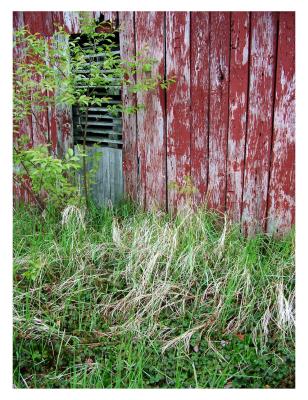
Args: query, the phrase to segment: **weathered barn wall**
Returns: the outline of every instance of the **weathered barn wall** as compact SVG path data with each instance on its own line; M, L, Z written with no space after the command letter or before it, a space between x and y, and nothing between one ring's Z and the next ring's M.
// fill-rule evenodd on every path
M142 103L146 105L146 111L138 111L137 115L123 116L123 167L126 193L146 208L157 206L169 209L179 208L189 197L197 204L205 200L210 207L223 212L227 211L233 220L241 222L246 232L251 233L261 229L270 232L284 232L294 224L295 210L295 13L289 12L92 12L97 19L103 13L106 20L111 19L121 24L120 43L123 58L132 55L149 44L149 54L158 60L154 72L168 77L175 76L176 81L167 92L157 89L156 93L132 95L124 91L123 99L126 104ZM27 24L33 32L39 31L48 37L52 32L56 23L64 24L68 32L75 33L79 30L79 12L15 12L14 17L14 27ZM41 123L47 127L48 139L58 151L69 145L71 136L71 116L68 109L62 108L55 110L47 110L41 117ZM31 122L22 128L32 136L33 143L44 141L39 129ZM197 191L187 195L181 190L188 176Z

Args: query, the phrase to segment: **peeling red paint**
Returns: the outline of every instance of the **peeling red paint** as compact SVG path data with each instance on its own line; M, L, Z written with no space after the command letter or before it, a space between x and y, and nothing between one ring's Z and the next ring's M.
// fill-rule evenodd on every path
M138 163L137 160L137 139L136 116L133 114L123 114L123 125L122 129L123 137L123 161L124 183L124 190L128 198L136 200L137 196ZM134 16L134 12L119 12L120 40L120 45L121 57L124 59L129 59L135 55L135 37ZM136 106L136 95L128 92L127 88L125 86L122 91L122 99L125 107Z
M138 93L137 98L138 104L143 104L146 110L141 110L137 112L138 138L138 151L140 170L140 184L139 189L141 204L147 208L155 207L166 208L166 154L164 109L165 109L163 89L157 88L155 92L150 92ZM152 67L151 72L142 72L142 76L137 75L137 80L141 78L145 79L150 76L164 76L164 12L136 12L136 51L140 52L148 45L147 56L156 60L156 62Z
M241 217L242 196L244 167L245 145L247 111L248 91L248 65L249 43L249 25L250 21L248 12L235 12L231 14L231 34L230 67L229 107L228 147L227 170L227 176L226 209L233 220L239 222Z
M23 12L24 18L24 24L29 27L29 29L32 34L36 33L40 33L44 35L45 36L51 36L54 30L52 12L36 11L29 11L27 12Z
M54 32L56 30L58 26L64 26L63 12L52 12L52 19L54 28Z
M210 19L210 103L209 126L209 168L208 191L207 196L208 206L219 211L224 212L225 208L226 173L226 157L228 124L228 98L229 76L229 58L230 36L230 13L224 12L212 12Z
M249 101L246 152L242 220L244 231L250 235L265 228L265 223L267 204L267 196L272 128L276 54L277 24L277 13L259 12L252 13L251 24L250 74Z
M171 183L176 183L180 187L185 183L184 178L190 175L190 108L191 104L190 91L190 13L186 12L166 12L166 65L167 77L175 76L176 80L175 84L171 85L167 93L167 165L168 187L168 204L170 209L177 209L185 202L185 198L177 189L170 186Z
M122 12L94 11L90 14L98 19L102 13L106 20L119 20L121 26L120 37L121 54L124 59L135 54L135 42L138 50L148 43L151 55L159 61L152 72L164 75L165 66L167 77L176 76L176 83L170 86L166 95L160 90L153 94L138 94L138 102L146 104L146 110L134 115L123 115L123 165L126 194L148 208L157 206L171 210L178 209L188 198L169 185L174 181L181 187L189 175L198 192L192 196L196 204L207 199L209 208L227 212L234 221L242 221L243 230L249 234L266 228L268 232L285 232L294 224L295 202L295 20L294 13L248 12ZM39 124L29 121L21 125L20 133L27 133L36 145L50 139L54 153L63 154L72 142L72 125L70 107L51 107L39 116ZM78 33L80 29L80 12L13 12L14 29L28 22L32 32L39 31L46 37L50 36L56 24L64 24L68 33ZM126 106L136 105L136 96L123 89L123 101ZM28 197L21 188L14 188L16 196ZM19 49L14 49L14 57L18 56Z
M64 26L67 32L71 34L76 34L80 32L80 12L73 11L69 12L70 11L64 11L63 14L63 20Z
M267 229L269 233L277 232L284 233L295 221L295 16L294 12L281 12L279 26L277 66L274 120L273 140L272 149L272 159L268 200L268 220Z
M204 201L207 190L208 166L208 133L209 93L209 34L210 30L209 21L209 12L191 12L191 34L190 38L191 44L191 133L191 175L192 183L197 190L194 196L194 201L198 203Z
M102 15L103 13L104 19L105 21L109 21L113 23L115 26L118 17L117 12L113 11L101 11Z

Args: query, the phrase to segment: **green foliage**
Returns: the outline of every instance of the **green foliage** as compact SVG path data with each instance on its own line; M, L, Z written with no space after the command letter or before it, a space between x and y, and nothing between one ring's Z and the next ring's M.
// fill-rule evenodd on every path
M14 160L15 170L14 175L18 185L31 185L31 190L39 201L41 205L46 203L53 204L55 208L62 208L68 204L80 203L80 199L78 195L78 191L73 179L74 173L80 169L80 157L75 155L72 149L69 148L63 159L56 158L48 153L48 147L44 145L39 145L33 148L27 148L26 142L28 138L24 135L19 142L18 150L14 151Z
M294 233L278 238L262 235L252 238L243 238L236 226L225 228L219 216L201 209L192 214L173 217L160 213L146 213L132 205L126 203L117 208L91 208L86 215L74 207L67 208L61 217L52 209L48 208L43 221L39 212L23 207L15 210L14 223L14 382L17 387L78 388L224 388L275 388L294 387L295 358L294 353L294 327L279 324L279 305L281 293L290 310L294 291ZM204 329L195 329L189 340L180 340L162 352L168 342L205 323L209 323ZM263 317L269 307L272 316L265 327ZM153 298L165 280L168 293L158 292L158 298ZM164 280L155 285L162 271ZM117 310L121 305L126 307L121 314ZM283 292L278 286L283 280ZM221 238L224 231L225 239L223 245ZM232 320L239 323L231 325Z
M14 45L15 49L13 82L14 90L13 118L16 137L20 136L19 132L22 121L26 123L29 117L35 120L37 127L45 137L44 127L40 126L40 112L51 106L60 105L77 106L84 113L85 121L82 131L83 143L82 153L86 155L86 146L88 123L88 107L107 105L110 115L114 116L123 113L133 113L144 108L142 104L131 106L109 104L112 94L120 94L120 87L126 87L128 91L135 93L155 90L158 86L166 90L171 83L175 82L174 78L163 79L159 74L152 73L152 67L157 61L147 55L148 47L126 60L121 59L116 49L115 38L119 30L115 29L110 25L106 30L106 24L99 24L85 12L81 19L81 34L71 38L65 31L63 27L59 26L57 31L47 40L39 33L31 34L25 27L16 31ZM41 146L34 150L14 147L16 167L20 168L21 163L27 166L28 171L23 170L16 178L25 173L32 183L28 188L33 198L44 189L47 193L47 199L53 201L59 196L58 203L62 205L65 198L73 196L77 189L73 186L70 171L76 169L75 159L71 154L65 162L49 155L47 147ZM83 191L87 203L89 207L90 177L95 174L89 172L87 166L87 158L82 156ZM104 91L103 97L97 94L96 87ZM95 61L97 56L102 58L103 63ZM70 174L70 184L67 178ZM36 197L37 203L41 201ZM60 191L64 190L63 196Z
M198 190L194 185L192 180L190 176L184 176L183 178L183 182L184 183L180 184L174 181L171 181L168 185L169 189L174 191L185 196L187 202L189 203L192 199L194 194L198 192Z

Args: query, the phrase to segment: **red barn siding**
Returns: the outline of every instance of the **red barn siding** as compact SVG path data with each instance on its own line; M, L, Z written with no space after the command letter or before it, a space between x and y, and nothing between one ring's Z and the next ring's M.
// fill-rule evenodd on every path
M208 206L213 209L224 212L225 208L226 184L226 175L228 120L229 79L230 38L230 13L222 12L212 12L210 19L210 102L209 108L210 110L209 119L209 168L208 191Z
M138 137L138 149L140 180L139 190L140 196L140 203L149 208L156 206L166 208L166 154L165 131L165 102L163 89L157 88L154 93L150 92L138 93L137 98L138 103L145 105L145 110L141 110L137 112ZM136 33L136 53L141 52L148 46L148 56L157 60L152 69L152 74L164 76L164 12L137 12L135 21ZM147 78L148 72L141 72L143 78Z
M175 185L182 186L185 182L185 177L190 176L190 155L191 137L190 120L191 114L190 110L191 106L190 85L190 12L166 12L166 71L167 77L175 77L176 81L167 92L167 165L168 205L170 209L176 209L184 204L185 198Z
M191 34L190 38L191 44L191 111L191 149L191 180L197 191L194 195L194 202L201 202L205 200L205 196L207 192L208 168L208 148L209 122L208 118L209 114L209 61L210 39L210 13L206 12L191 12Z
M267 228L268 232L285 232L295 221L295 111L295 13L283 12L280 14L278 44L276 85L274 119L274 125L272 149L272 162L270 172L270 180L268 200L268 221Z
M136 115L132 114L126 114L123 119L123 162L124 184L124 190L127 196L131 199L137 199L138 162L137 147L137 134ZM120 35L120 48L121 54L124 59L130 59L135 56L136 52L135 47L135 37L134 14L133 12L119 12L119 24L121 28ZM136 95L129 92L125 86L122 92L122 98L123 104L127 107L132 106L136 106ZM135 81L135 77L131 77L129 78Z
M157 63L153 68L152 74L159 73L167 78L175 76L176 81L166 93L159 89L155 93L134 95L123 89L123 100L126 105L145 104L146 110L133 115L123 115L123 165L126 194L146 208L159 207L172 210L181 207L189 197L197 204L206 201L209 207L229 214L234 221L241 221L244 231L250 234L260 230L271 232L285 232L294 224L295 196L295 14L291 12L128 12L92 11L92 15L98 20L102 13L104 19L120 23L120 45L123 59L132 56L149 44L149 55L157 59ZM29 135L34 143L50 141L55 152L62 153L71 142L71 114L69 108L49 109L39 117L39 124L33 123L32 119L19 128ZM63 24L69 33L79 33L81 12L15 12L13 16L14 29L27 23L32 33L38 31L47 37L51 35L56 24ZM190 177L197 192L187 196L178 190L185 182L186 177ZM15 48L13 56L17 56L19 50Z
M248 87L248 71L249 39L249 32L250 20L248 12L236 12L231 14L231 32L230 55L230 76L229 99L229 115L228 138L227 161L227 172L226 177L227 181L226 196L226 209L233 220L239 222L241 217L242 199L245 153L245 145L247 121Z
M273 114L273 106L275 79L277 28L277 13L263 13L257 12L252 14L251 23L250 75L249 90L249 102L245 169L243 202L242 221L245 232L249 233L253 233L257 230L264 229L265 225L270 158Z

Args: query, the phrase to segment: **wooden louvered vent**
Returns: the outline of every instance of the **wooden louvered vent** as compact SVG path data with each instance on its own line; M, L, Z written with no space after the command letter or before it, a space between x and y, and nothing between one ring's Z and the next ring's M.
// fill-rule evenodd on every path
M123 197L122 143L122 117L120 112L117 113L111 112L108 106L116 105L121 103L121 89L119 81L113 77L112 70L108 69L104 69L104 62L107 54L101 53L96 54L89 54L85 56L87 63L73 73L80 75L80 85L85 85L90 75L90 70L93 65L99 68L100 72L106 79L107 83L102 86L91 86L90 90L94 93L96 98L103 99L102 104L88 107L87 110L77 107L73 107L73 121L74 143L76 145L83 143L85 127L86 125L86 151L89 156L87 159L87 169L93 168L93 155L99 156L99 163L94 181L90 187L93 199L99 206L110 202L114 204L118 203ZM116 36L117 40L117 46L113 49L113 55L120 57L120 50L118 36ZM78 151L77 145L74 151Z
M121 88L118 81L115 79L107 86L98 86L90 90L94 90L95 96L103 99L109 97L109 101L103 102L101 106L92 106L88 108L86 141L88 145L96 143L103 147L122 148L122 121L120 113L116 115L110 112L107 107L110 105L121 104ZM83 134L86 122L86 112L77 107L73 107L74 139L75 144L82 143L83 139ZM89 60L89 67L76 72L86 77L89 73L92 62L99 66L102 66L101 71L107 76L111 74L111 70L103 70L104 54L98 54L94 56L86 56ZM119 49L113 52L119 54Z

